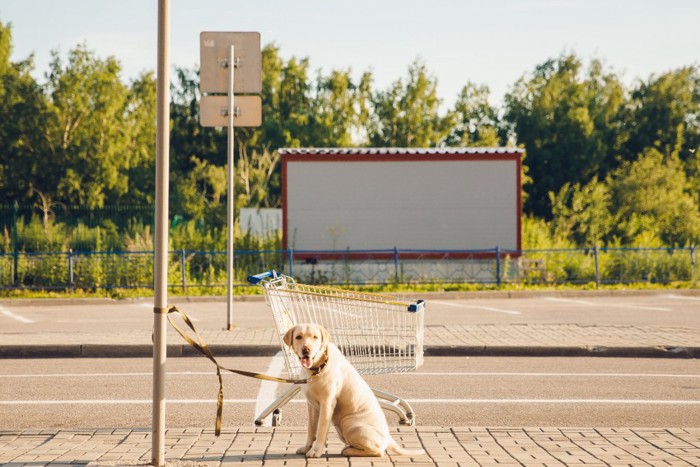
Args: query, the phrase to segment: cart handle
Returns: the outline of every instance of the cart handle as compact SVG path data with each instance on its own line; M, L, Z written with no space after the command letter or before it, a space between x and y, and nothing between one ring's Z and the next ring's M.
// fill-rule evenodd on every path
M414 312L422 311L425 307L425 300L420 299L422 300L416 300L418 301L414 304L410 304L408 307L408 312Z
M274 270L270 270L256 275L252 275L248 276L247 280L250 284L257 285L263 280L271 277L274 278L278 277L279 274Z

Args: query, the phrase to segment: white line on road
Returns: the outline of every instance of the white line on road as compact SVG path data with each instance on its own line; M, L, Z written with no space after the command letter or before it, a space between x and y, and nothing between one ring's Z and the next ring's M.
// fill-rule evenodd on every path
M700 405L700 400L677 400L613 399L422 399L406 399L407 403L426 404L605 404L628 405ZM0 405L98 405L138 405L151 404L153 400L147 399L134 400L118 399L111 400L95 399L87 399L85 400L18 400L0 401ZM196 404L216 404L216 399L174 399L165 401L169 404L191 405ZM224 403L233 404L255 404L258 399L226 399ZM305 399L291 399L290 403L305 403Z
M635 305L622 304L616 305L612 304L614 305L605 305L608 306L616 306L626 308L638 309L656 311L674 311L670 308L656 307L641 306Z
M436 304L460 308L474 309L505 313L507 314L518 315L522 313L519 311L510 310L491 307L472 305L467 305L456 303L447 302L441 301L432 301L431 299L430 304Z
M3 315L13 319L20 322L29 324L30 323L34 323L34 321L32 320L16 314L9 310L1 306L0 307L0 313Z
M278 383L271 381L263 380L260 385L257 398L254 412L256 417L274 401ZM272 358L266 373L267 374L273 376L280 376L284 368L285 362L282 351L280 351ZM263 426L271 426L271 416L267 416L263 421Z
M700 297L696 297L694 296L690 297L688 296L670 295L666 295L665 298L668 298L678 300L700 301Z
M592 302L581 300L570 299L551 297L545 297L542 299L549 301L555 302L568 303L584 305L596 305Z
M555 302L568 303L583 305L594 306L594 305L608 307L615 307L624 308L639 309L655 311L674 311L669 308L657 307L653 307L634 305L626 304L604 303L596 303L588 301L582 300L569 299L552 297L544 297L544 300Z
M408 372L391 374L392 378L396 376L423 377L423 376L476 377L549 377L553 378L560 377L586 377L641 378L700 378L700 374L664 374L622 373L553 373L535 372L531 373L515 372ZM62 374L0 374L0 379L5 378L84 378L115 377L119 378L128 377L152 377L153 373L147 372L133 373L84 373ZM166 376L215 376L215 370L204 372L167 372ZM268 369L268 374L280 374L279 370L275 370L271 364L272 371ZM372 377L382 378L381 374ZM224 376L236 377L224 373Z

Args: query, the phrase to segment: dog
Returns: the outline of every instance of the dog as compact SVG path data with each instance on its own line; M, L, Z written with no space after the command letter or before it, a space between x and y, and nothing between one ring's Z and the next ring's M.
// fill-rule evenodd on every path
M307 384L303 385L302 390L307 400L308 412L308 431L306 444L297 450L297 453L313 458L321 456L325 447L329 429L332 422L341 440L346 446L342 451L343 456L383 457L385 453L405 455L424 455L424 450L407 450L397 444L390 434L387 422L380 405L368 384L334 344L330 342L330 335L326 329L317 324L300 324L290 328L283 337L284 343L291 348L300 361L307 374Z

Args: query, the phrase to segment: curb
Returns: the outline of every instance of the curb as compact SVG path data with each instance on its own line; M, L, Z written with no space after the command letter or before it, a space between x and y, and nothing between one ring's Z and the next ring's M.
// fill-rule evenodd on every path
M419 298L427 300L436 299L440 300L449 299L481 299L504 298L533 298L549 296L558 297L642 296L672 294L686 296L700 297L700 289L610 289L601 290L503 290L481 291L429 292L393 292L389 294L407 298ZM92 304L113 304L143 302L152 302L154 297L139 297L119 299L107 298L69 298L8 298L0 299L0 305L9 306L64 306ZM171 305L187 303L210 302L226 302L226 296L171 296L168 301ZM234 302L259 301L264 301L264 295L234 295Z
M700 358L700 347L652 346L622 346L616 347L594 346L427 346L424 350L424 356L429 357L587 357L693 359ZM153 356L153 346L146 344L124 345L85 344L68 344L64 345L49 344L28 346L16 345L0 346L0 359L63 358L149 358ZM272 357L281 350L278 345L209 345L215 356L240 357ZM198 351L186 344L167 345L167 356L171 358L202 356Z

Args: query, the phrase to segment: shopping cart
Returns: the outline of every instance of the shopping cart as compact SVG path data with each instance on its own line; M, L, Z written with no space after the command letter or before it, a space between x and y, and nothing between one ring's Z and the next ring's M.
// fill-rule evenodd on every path
M414 371L423 364L424 318L425 301L405 301L389 295L365 293L335 288L298 284L292 278L273 271L247 277L249 282L263 287L266 303L271 307L286 366L290 379L304 381L307 376L298 359L290 348L283 343L283 336L290 327L303 323L315 323L321 325L329 331L332 340L361 375L371 375ZM415 415L413 409L406 401L391 394L372 388L382 408L398 414L400 424L415 425ZM293 384L257 416L254 423L259 427L271 413L273 426L279 425L281 420L280 409L300 391L300 384Z

